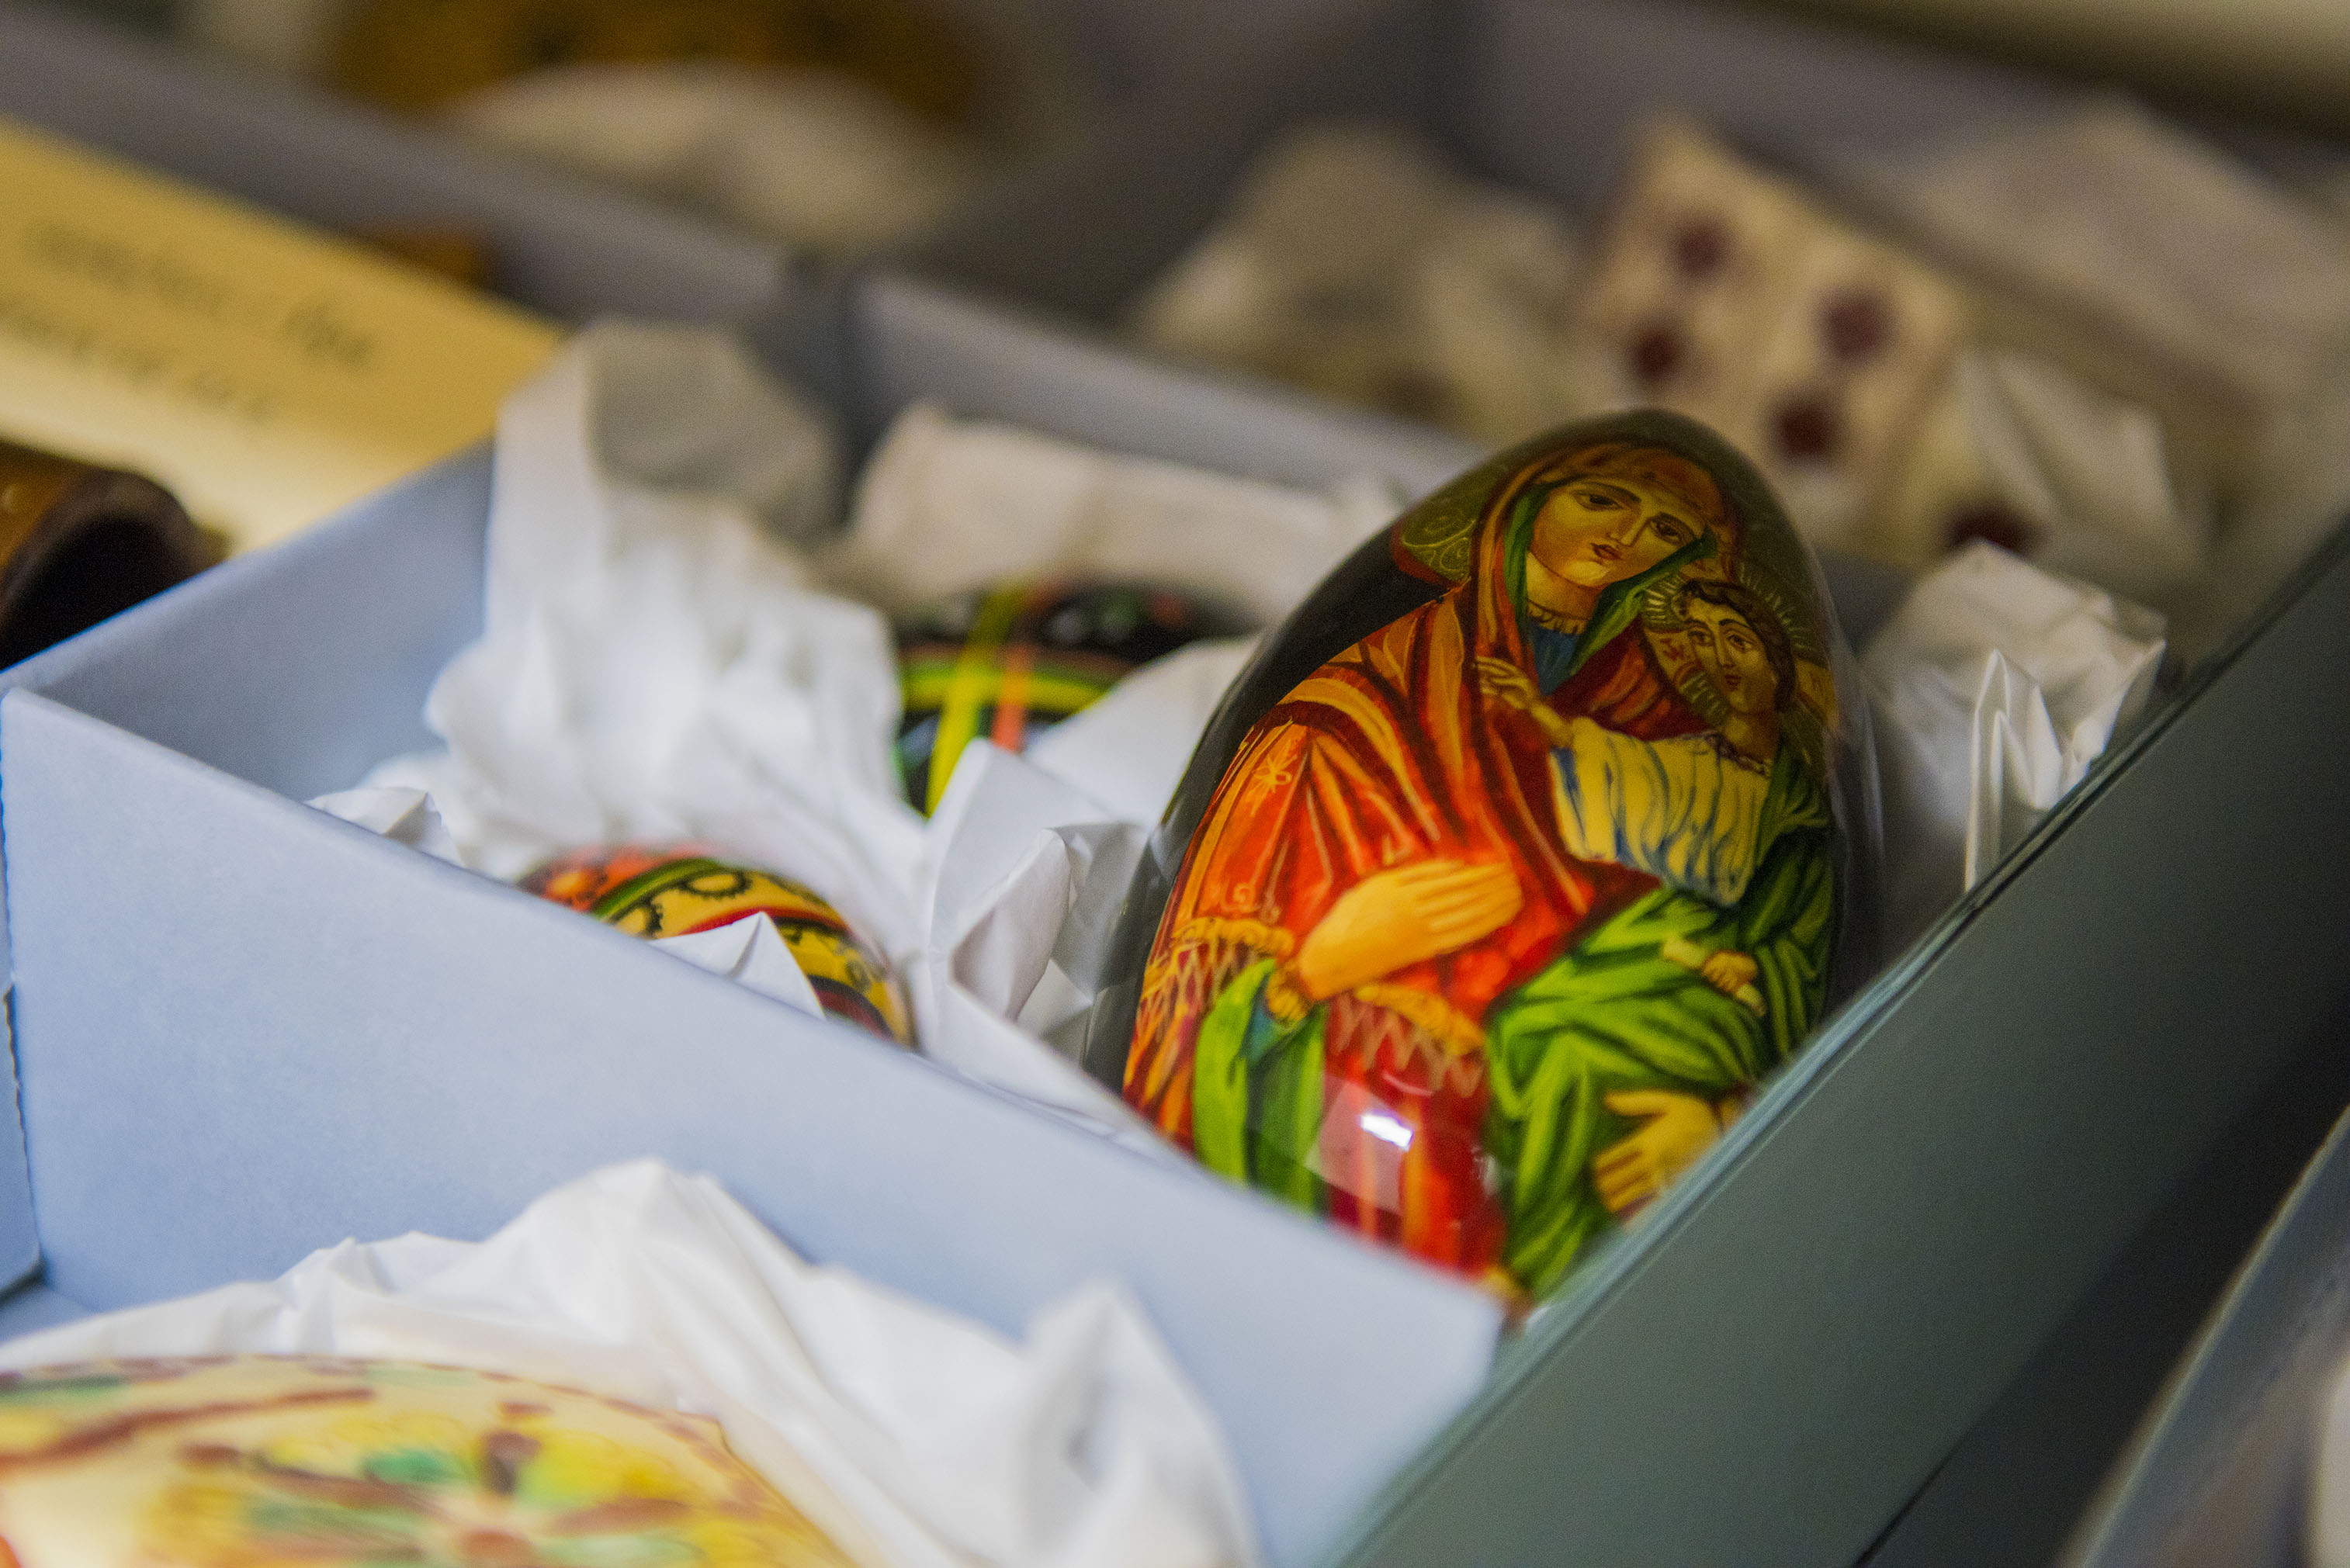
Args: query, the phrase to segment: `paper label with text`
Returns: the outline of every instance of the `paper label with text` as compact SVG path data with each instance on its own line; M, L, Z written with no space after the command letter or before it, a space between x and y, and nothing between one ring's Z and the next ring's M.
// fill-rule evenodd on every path
M197 518L226 533L238 551L266 545L491 433L503 397L544 365L559 339L558 328L524 311L376 255L364 247L140 171L0 118L0 436L143 472L172 490Z

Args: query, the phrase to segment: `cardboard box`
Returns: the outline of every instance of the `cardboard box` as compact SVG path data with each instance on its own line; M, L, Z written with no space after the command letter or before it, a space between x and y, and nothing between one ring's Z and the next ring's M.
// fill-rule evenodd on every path
M2281 935L2312 915L2342 929L2342 902L2311 886L2297 909L2199 907L2208 890L2257 885L2345 782L2321 713L2268 659L2272 641L2213 663L2170 727L2107 759L2099 782L2142 805L2080 800L1823 1036L1852 1062L1836 1074L1887 1074L1843 1115L1867 1119L1905 1094L1914 1128L1955 1085L1997 1132L1991 1170L1970 1176L1958 1150L1887 1145L1822 1179L1885 1186L1890 1207L1872 1220L1822 1188L1799 1241L1835 1272L1884 1243L1908 1205L1915 1233L1846 1276L1859 1297L1794 1282L1794 1262L1730 1264L1741 1243L1724 1228L1663 1244L1691 1299L1795 1289L1820 1319L1741 1326L1733 1311L1688 1310L1690 1355L1673 1356L1667 1329L1610 1302L1558 1334L1556 1370L1504 1381L1354 1540L1366 1559L1435 1562L1448 1550L1605 1561L1850 1561L1866 1548L1887 1564L2025 1560L2024 1543L2053 1544L2114 1446L2257 1221L2195 1210L2190 1196L2235 1133L2277 1137L2247 1119L2284 1068L2330 1048L2320 1013L2342 994L2342 943L2289 944L2272 972L2241 924ZM1738 142L1798 167L1825 150L1930 140L2078 104L2084 86L1765 11L1678 0L1366 0L1289 64L1236 75L1215 101L1170 107L1149 143L1169 151L1066 185L1006 192L916 258L926 274L1104 332L1222 212L1251 155L1287 127L1326 116L1371 115L1418 129L1463 171L1595 213L1643 116L1668 105L1694 111ZM2218 1025L2206 1048L2229 1067L2194 1064L2137 1136L2116 1099L2096 1104L2096 1075L2137 1096L2120 1030L2144 1027L2184 1056L2188 1033ZM1772 1379L1724 1360L1747 1353L1788 1359L1835 1382L1845 1417L1809 1425L1814 1386L1790 1407L1748 1401ZM2217 824L2234 847L2186 892L2124 867ZM2258 166L2306 172L2338 162L2338 151L2240 126L2213 130ZM1722 1201L1777 1246L1791 1241L1759 1169L1731 1180ZM2241 769L2200 736L2241 703L2274 711L2241 733L2272 763ZM1863 1344L1887 1331L1856 1321L1856 1303L1893 1314L1911 1350L1841 1364L1829 1324ZM1806 1522L1856 1506L1897 1527L1827 1541ZM1859 1503L1860 1473L1910 1464L1913 1491ZM1681 1314L1660 1262L1627 1288L1655 1311ZM2138 1006L2147 986L2194 1004L2176 1023ZM1783 1123L1788 1158L1810 1139L1808 1106ZM1050 213L1072 240L1045 249L1024 241ZM2235 1013L2286 1006L2256 1042ZM2088 847L2122 812L2141 812L2137 848L2124 829ZM1956 1439L1929 1460L1925 1426L1944 1425ZM2274 603L2245 633L2283 636ZM2313 566L2301 591L2327 595L2325 568ZM1988 1278L2002 1299L1960 1305ZM2152 950L2170 953L2168 974L2140 967ZM1939 1051L1951 1079L1939 1084L1924 1065ZM2050 1179L2035 1205L2014 1182Z
M2146 1417L2061 1560L2069 1568L2290 1568L2303 1562L2320 1416L2350 1345L2350 1116L2345 1116L2306 1168Z
M1132 1286L1232 1432L1276 1559L1307 1561L1482 1383L1500 1316L1482 1293L1365 1248L1186 1168L1146 1161L935 1069L703 974L569 912L405 850L294 804L421 742L422 697L443 661L478 630L489 461L481 455L429 472L276 549L240 559L12 673L1 719L16 1044L26 1158L0 1165L22 1188L0 1204L10 1275L43 1265L40 1292L11 1308L14 1319L128 1303L279 1270L342 1235L485 1234L545 1188L612 1159L647 1153L717 1174L796 1246L1014 1332L1053 1295L1105 1272ZM1371 462L1410 464L1413 443L1270 405L1228 409L1196 386L1081 349L1062 364L965 336L927 379L925 340L958 340L951 317L910 303L905 328L860 325L869 385L920 389L1072 435L1207 462L1243 416L1279 477L1325 479ZM137 915L73 867L100 844ZM1430 441L1415 476L1433 483L1461 454ZM121 962L146 977L134 985L100 977Z
M2319 1023L2350 946L2340 881L2350 752L2321 672L2350 661L2350 557L2329 555L2251 638L2119 752L1989 884L1836 1016L1719 1151L1485 1372L1494 1315L1478 1294L1220 1184L1157 1168L914 1061L882 1054L570 916L294 805L422 741L418 709L439 664L477 628L485 462L435 471L279 549L234 563L9 673L0 730L16 1043L30 1194L0 1195L0 1232L16 1271L45 1267L12 1324L270 1274L343 1234L484 1233L540 1189L603 1160L648 1152L715 1171L797 1246L1009 1329L1057 1288L1106 1271L1133 1285L1231 1429L1275 1560L1850 1563L1884 1527L2188 1168ZM1368 462L1432 484L1465 455L1450 440L1135 362L916 285L877 279L829 338L842 347L850 423L868 430L910 395L1157 455L1307 482Z

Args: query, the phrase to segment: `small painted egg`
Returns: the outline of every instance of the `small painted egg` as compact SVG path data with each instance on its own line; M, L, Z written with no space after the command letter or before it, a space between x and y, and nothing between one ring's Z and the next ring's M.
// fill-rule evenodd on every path
M632 935L656 940L714 929L757 912L772 919L827 1014L906 1046L914 1044L909 1012L891 967L854 932L832 905L802 884L766 870L731 863L705 846L685 844L591 848L573 851L547 861L520 880L521 888L584 912Z
M656 1408L494 1371L317 1355L233 1355L91 1361L0 1374L0 1563L32 1564L145 1564L195 1568L356 1564L774 1564L780 1568L847 1568L852 1559L733 1449L712 1417Z
M904 704L896 753L909 799L926 814L935 810L964 745L980 738L1015 753L1038 734L1087 707L1132 670L1202 637L1235 633L1241 625L1182 593L1143 586L1013 580L942 600L910 615L897 627Z

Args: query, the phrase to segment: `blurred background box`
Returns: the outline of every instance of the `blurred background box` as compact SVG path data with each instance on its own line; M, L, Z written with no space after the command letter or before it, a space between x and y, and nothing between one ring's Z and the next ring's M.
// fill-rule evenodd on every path
M564 321L612 310L687 320L733 321L775 306L789 289L789 267L776 249L630 197L478 151L249 69L190 58L183 50L48 6L9 0L0 6L0 112L60 136L329 230L454 227L482 237L494 256L491 281L507 297Z

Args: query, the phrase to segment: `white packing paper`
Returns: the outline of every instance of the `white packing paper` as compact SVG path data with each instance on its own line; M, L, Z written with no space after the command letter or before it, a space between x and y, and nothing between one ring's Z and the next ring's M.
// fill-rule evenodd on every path
M1887 157L1846 171L1861 189L1919 234L2002 286L2058 304L2179 379L2199 383L2237 407L2272 410L2289 405L2338 369L2350 350L2350 234L2319 209L2126 101L2112 99L2051 120L2023 123L1918 156Z
M2095 389L2053 361L2010 350L1975 347L1962 351L1925 416L1885 505L1856 545L1874 556L1924 570L1971 532L1989 537L2008 532L2035 564L2143 602L2166 606L2197 590L2207 566L2211 529L2211 497L2184 494L2172 469L2161 421L2151 410Z
M425 714L447 749L387 761L337 811L373 827L407 820L429 794L460 864L509 881L556 852L605 844L698 840L808 884L889 959L908 990L921 1049L945 1065L1163 1158L1170 1156L1117 1097L1066 1060L1143 825L1161 811L1245 644L1201 644L1139 670L1098 704L1049 732L1034 766L1004 757L965 808L927 823L902 800L890 751L900 708L894 642L875 609L822 588L847 583L865 599L896 607L1010 577L1051 574L1141 580L1222 600L1274 620L1398 508L1398 486L1369 476L1316 493L1095 451L924 407L907 410L868 468L847 536L812 554L837 486L831 439L821 419L719 334L606 322L588 330L502 410L488 545L484 635L442 671ZM805 1008L806 998L754 928L739 926L689 940L676 954Z
M1116 820L1149 826L1163 815L1202 732L1225 692L1253 658L1262 639L1253 637L1205 640L1179 649L1134 671L1095 703L1029 742L1023 754L1029 764L1067 784L1098 804Z
M462 867L465 863L430 795L420 789L394 787L363 787L320 795L307 802L308 805L434 857Z
M820 1001L772 919L763 914L752 914L713 929L653 940L653 946L709 971L730 979L812 1017L823 1017Z
M732 1447L864 1563L904 1568L970 1568L976 1563L1056 1568L1201 1568L1253 1563L1257 1555L1243 1495L1216 1426L1138 1306L1114 1283L1089 1283L1038 1314L1017 1345L978 1324L796 1255L713 1181L641 1160L598 1171L547 1193L488 1241L474 1245L416 1234L366 1245L348 1241L313 1253L282 1277L82 1320L0 1345L0 1366L18 1369L96 1359L249 1353L409 1360L497 1371L719 1419Z
M982 165L972 148L939 130L874 87L835 72L761 69L714 60L640 64L576 64L549 67L482 89L444 112L457 132L484 145L559 164L681 202L787 243L838 254L869 250L931 226L968 193Z
M1434 147L1388 124L1340 120L1307 124L1274 143L1255 160L1219 223L1152 286L1133 308L1133 333L1150 348L1268 375L1340 398L1441 423L1497 445L1527 436L1571 413L1555 353L1580 256L1577 238L1561 210L1517 192L1465 181L1447 168Z
M847 538L821 559L826 576L836 587L894 612L1010 578L1039 576L1147 583L1204 596L1268 626L1286 614L1348 550L1393 519L1404 499L1395 483L1367 474L1318 493L1162 462L1118 456L1000 423L957 419L931 404L915 404L899 417L864 469Z
M1862 656L1862 668L1874 709L1884 781L1888 929L1895 948L1911 942L1956 897L1981 879L2087 771L2113 737L2145 704L2164 654L2161 617L2095 588L2049 574L1988 543L1976 542L1923 578Z
M449 750L386 763L366 783L429 791L468 866L508 880L557 852L589 845L700 839L721 845L817 889L861 932L892 953L915 946L922 823L899 797L888 751L899 711L894 649L887 627L869 607L816 592L790 544L826 524L837 482L830 435L820 416L757 371L729 339L715 334L605 322L584 331L540 378L514 393L501 415L488 551L484 635L442 670L425 713Z

